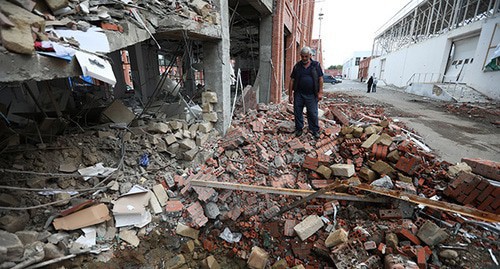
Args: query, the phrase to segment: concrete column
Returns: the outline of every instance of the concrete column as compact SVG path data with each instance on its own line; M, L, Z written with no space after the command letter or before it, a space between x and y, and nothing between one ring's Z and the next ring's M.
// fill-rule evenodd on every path
M258 80L259 84L258 101L264 103L269 103L270 99L271 87L271 82L273 79L273 72L271 62L272 52L271 54L272 45L273 37L272 39L273 22L272 15L263 15L260 22L259 31L259 67Z
M116 83L113 90L113 94L116 99L125 97L126 87L123 65L120 49L112 52L108 55L110 58L112 62L112 66L115 77L117 82Z
M195 93L196 89L195 76L192 66L191 68L192 62L191 56L186 53L184 58L183 61L183 69L185 70L186 78L184 86L185 91L188 96L193 97ZM190 46L189 51L192 51L192 46L191 44L187 45ZM185 49L188 50L188 48Z
M142 57L144 61L144 67L146 80L144 84L145 84L145 89L143 93L148 100L153 94L159 80L159 75L160 77L159 71L158 54L158 50L157 46L145 44L141 46L142 53Z
M205 78L205 88L212 91L216 92L218 98L218 102L215 107L218 115L218 121L215 128L224 135L229 127L231 115L231 106L230 77L231 69L230 56L229 17L228 4L226 0L215 0L215 5L220 7L221 23L221 29L222 39L214 42L207 41L203 43L204 66Z
M129 54L133 83L135 92L141 99L143 103L146 103L147 101L146 80L147 81L144 61L141 47L141 43L138 43L127 48Z
M275 11L272 24L273 24L272 29L273 36L272 37L272 74L271 81L270 102L276 103L280 101L281 92L283 87L283 57L284 55L283 50L284 31L283 10L285 5L284 1L277 1L276 4ZM289 86L285 86L286 89Z

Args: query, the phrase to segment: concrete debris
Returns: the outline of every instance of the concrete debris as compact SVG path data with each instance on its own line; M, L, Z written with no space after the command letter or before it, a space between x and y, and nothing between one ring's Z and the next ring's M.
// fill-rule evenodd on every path
M357 104L332 94L321 104L325 120L321 120L322 136L316 140L308 133L297 139L294 134L293 115L285 104L259 105L257 110L249 109L246 114L235 113L232 126L224 137L218 137L213 123L199 119L191 122L172 118L147 116L136 120L127 128L109 128L103 125L84 133L58 137L56 142L47 142L47 147L5 155L5 171L16 167L42 174L19 175L17 184L39 188L72 190L91 189L90 193L68 199L67 204L21 212L0 212L0 262L13 266L38 261L42 249L45 260L62 258L69 253L94 252L83 259L87 262L115 259L111 257L154 257L158 249L167 249L162 267L169 268L230 268L228 258L246 261L249 268L424 268L444 266L451 268L475 267L470 261L481 259L485 267L492 265L488 247L497 255L498 233L484 222L459 218L455 214L429 206L418 208L413 204L400 202L411 195L462 204L484 213L499 214L498 185L482 177L469 160L464 160L472 169L471 173L465 165L454 166L423 150L400 131L405 126L386 117L380 107ZM22 190L0 193L0 207L35 206L56 200L54 196L43 196ZM326 194L339 200L316 198L279 215L280 210L300 198L277 191L290 190L303 196L338 182L337 188ZM398 195L378 203L365 202L372 200L369 183L390 189ZM76 228L90 228L95 230L95 244L90 248L75 243L84 234ZM112 168L107 174L74 175L75 168L95 167ZM202 96L207 109L204 113L215 113L216 95L206 92ZM215 182L220 185L234 184L234 189L225 189L212 185L199 186L197 182ZM137 161L144 153L149 156L149 166L141 167ZM362 122L363 114L380 120L379 124ZM492 176L487 162L480 161L484 174ZM119 216L133 217L131 222L123 223ZM443 249L441 243L465 249ZM54 232L50 223L58 230L65 229L72 232ZM81 180L81 176L89 176L87 181ZM151 261L141 260L141 266Z
M136 234L138 233L134 230L121 230L119 233L119 237L126 242L135 247L139 246L140 240Z
M0 248L5 249L6 251L5 255L5 260L10 261L17 261L22 258L24 250L24 246L20 239L15 234L0 230Z
M311 236L324 226L322 219L316 215L311 215L307 217L301 222L294 227L294 229L297 234L301 240L305 240Z
M194 229L179 222L180 223L177 223L176 233L179 235L191 238L197 240L199 235L199 230Z
M253 247L247 262L248 267L254 269L264 269L267 265L269 257L269 255L266 251L259 247L255 246L256 247Z

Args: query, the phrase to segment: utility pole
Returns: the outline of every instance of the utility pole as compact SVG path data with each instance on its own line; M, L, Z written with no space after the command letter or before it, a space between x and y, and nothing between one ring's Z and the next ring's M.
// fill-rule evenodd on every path
M322 9L320 9L320 11L318 15L319 23L319 32L318 39L319 43L318 46L318 50L317 55L319 55L323 58L322 52L322 48L321 31L321 26L324 14L322 13ZM318 60L319 60L322 65L323 63L322 59L317 59Z

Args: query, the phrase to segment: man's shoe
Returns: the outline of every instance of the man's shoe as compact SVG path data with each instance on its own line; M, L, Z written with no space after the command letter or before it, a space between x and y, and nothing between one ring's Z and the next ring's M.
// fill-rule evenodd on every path
M320 137L320 133L319 132L315 132L314 131L313 136L315 139L319 139Z
M302 130L297 130L296 132L295 130L295 135L296 137L300 137L303 133Z

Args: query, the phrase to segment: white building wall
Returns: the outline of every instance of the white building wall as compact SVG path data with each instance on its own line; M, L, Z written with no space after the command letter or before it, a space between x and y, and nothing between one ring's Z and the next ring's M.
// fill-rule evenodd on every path
M420 73L420 78L421 82L440 82L439 79L432 79L436 81L431 81L430 77L436 78L437 74L444 75L453 40L470 36L479 35L479 40L474 57L474 61L464 76L463 82L489 97L500 100L500 71L487 72L483 72L484 63L492 35L495 28L495 24L500 23L500 15L496 17L476 22L454 30L450 32L410 46L380 57L373 58L370 63L369 70L370 75L374 74L378 78L383 73L382 79L386 84L401 87L408 86L408 82L413 75L418 76ZM385 60L385 64L383 72L381 72L381 62ZM496 36L500 36L500 25L498 25ZM493 47L498 44L492 44ZM426 75L426 81L423 80Z
M350 79L356 79L358 78L359 68L359 62L357 66L356 63L356 58L359 57L360 61L364 58L372 56L370 51L357 51L353 53L353 56L344 62L342 70L342 74L345 78Z
M474 57L475 61L471 64L469 72L465 74L464 79L467 83L467 85L475 89L489 97L500 101L500 71L483 72L483 69L487 55L489 43L491 39L492 43L492 47L498 45L500 41L500 14L495 18L491 18L484 21L482 25L478 43ZM492 36L494 37L492 41Z

